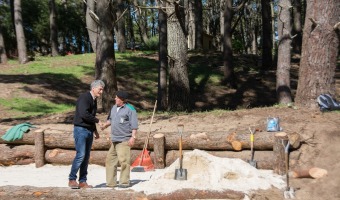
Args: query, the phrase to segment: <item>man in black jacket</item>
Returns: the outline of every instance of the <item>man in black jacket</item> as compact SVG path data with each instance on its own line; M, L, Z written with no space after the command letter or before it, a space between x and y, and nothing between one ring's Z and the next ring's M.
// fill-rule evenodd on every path
M96 118L97 104L97 97L100 97L102 95L105 85L103 81L99 80L96 80L91 83L91 89L90 91L80 95L77 101L76 106L75 114L73 122L74 124L74 132L73 132L75 143L76 155L73 161L70 174L69 175L69 181L68 185L72 188L92 188L92 186L87 184L87 171L91 148L93 141L93 137L98 140L99 135L96 129L96 123L99 123L99 119ZM78 170L79 172L79 184L76 182Z

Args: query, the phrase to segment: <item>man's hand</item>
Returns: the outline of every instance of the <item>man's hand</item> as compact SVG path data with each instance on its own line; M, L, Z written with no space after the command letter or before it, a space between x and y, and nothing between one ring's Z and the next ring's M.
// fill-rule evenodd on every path
M99 139L100 137L97 130L94 132L94 135L95 139Z
M107 123L99 123L99 125L101 129L102 130L103 130L109 126L110 126L110 121L105 122Z
M135 139L136 138L131 137L128 141L128 145L131 147L134 145Z

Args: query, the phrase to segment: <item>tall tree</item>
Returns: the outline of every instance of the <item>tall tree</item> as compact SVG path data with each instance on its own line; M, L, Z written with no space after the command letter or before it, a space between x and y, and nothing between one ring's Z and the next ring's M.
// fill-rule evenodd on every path
M295 101L297 105L315 109L319 107L316 102L316 98L323 93L327 93L334 95L336 91L335 86L335 78L334 80L337 58L339 50L340 4L340 0L327 0L321 1L307 0L306 14L303 33L302 54L300 64L298 86Z
M17 45L18 51L19 63L22 64L27 63L28 61L26 43L25 36L23 27L22 12L21 4L21 0L14 0L14 19L16 34Z
M276 76L276 89L278 102L283 104L287 104L292 102L290 82L291 55L291 40L292 42L291 33L291 17L290 13L291 4L291 0L280 0L279 6L278 29L278 60Z
M4 41L2 31L2 24L0 19L0 63L5 64L6 64L8 59L7 58L6 50Z
M131 49L134 49L135 45L135 38L133 29L133 25L132 10L133 8L130 4L129 7L129 14L126 16L128 17L127 21L128 21L127 25L128 29L127 27L128 36L130 41L130 45Z
M184 6L179 4L179 1L170 0L168 1L166 10L168 18L167 19L168 46L169 80L169 88L168 109L172 111L190 111L190 90L188 74L187 63L187 35L184 21L185 17L183 7Z
M271 12L271 8L270 1L266 0L261 0L262 10L262 58L262 67L264 70L272 68L273 63L272 54L272 46L273 48L272 39L272 35Z
M113 100L112 96L117 90L116 66L115 62L114 41L114 24L115 18L113 12L113 6L110 0L102 0L97 2L97 14L100 22L99 29L99 33L97 41L96 57L96 61L95 65L96 69L95 78L103 80L106 84L102 98L102 105L103 111L108 111L113 104Z
M58 46L58 32L56 20L57 18L56 8L55 4L55 0L49 0L49 4L50 16L49 15L50 23L50 36L51 50L52 56L57 56L59 55Z
M125 25L124 8L125 10L124 2L126 1L121 0L117 0L118 6L116 10L116 16L118 20L116 25L115 28L116 37L116 41L118 45L118 51L121 52L125 52L126 50L126 44L125 29Z
M294 53L299 54L301 53L302 37L302 20L302 9L301 0L294 0L292 1L293 5L293 24L292 35L296 35L295 36L292 41L292 45L293 51Z
M224 78L223 83L224 83L232 87L235 87L236 83L235 82L235 77L233 64L232 45L232 28L231 30L232 18L233 14L232 7L232 0L226 0L225 2L224 17L224 21L223 26L224 30L223 41L223 68Z
M195 14L195 49L203 49L203 11L202 0L195 0L195 10L194 8Z
M161 9L160 7L158 16L159 32L159 57L158 78L158 94L157 101L158 105L157 106L159 110L165 110L167 107L167 54L167 17L166 13L162 7ZM166 2L164 1L158 0L159 6L166 8Z
M96 46L98 31L98 23L96 22L97 18L95 17L98 17L94 14L96 9L96 5L95 0L87 0L86 17L86 22L87 30L89 37L91 45L93 51L96 52Z

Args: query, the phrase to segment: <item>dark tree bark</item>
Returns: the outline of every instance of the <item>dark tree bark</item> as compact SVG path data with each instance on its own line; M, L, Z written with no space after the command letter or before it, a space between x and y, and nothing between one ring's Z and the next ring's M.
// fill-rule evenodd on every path
M2 32L2 26L1 28L2 24L0 19L0 63L5 64L7 63L8 59L7 57L5 45Z
M114 102L112 96L117 90L116 67L115 61L114 44L114 33L113 26L114 16L112 13L112 5L110 0L102 0L97 2L97 14L100 20L99 33L97 41L96 60L96 69L95 78L100 79L104 81L106 85L104 89L105 90L102 96L102 105L103 111L109 111Z
M126 2L122 0L118 0L117 3L118 3L117 8L116 15L117 19L119 19L115 28L116 28L116 32L115 30L118 47L118 51L121 52L125 52L126 50L126 45L125 28L125 17L121 15L125 14L124 13L124 2Z
M57 56L59 55L58 46L58 34L57 21L56 23L57 16L55 4L55 0L49 0L49 8L50 12L49 16L50 24L50 35L51 51L51 55L53 56Z
M262 59L262 66L263 70L266 70L272 68L273 63L272 54L272 46L273 48L272 39L272 26L271 21L272 23L271 14L271 8L270 1L266 0L261 0L262 10Z
M235 77L233 65L232 46L232 35L231 31L232 15L233 15L232 10L232 0L226 0L225 4L224 15L224 25L223 46L223 63L224 67L223 68L224 78L223 83L224 83L232 87L235 87L236 83L235 82Z
M168 43L169 69L169 91L168 110L173 111L190 111L190 90L187 67L187 40L185 27L184 18L183 6L174 1L170 1L172 2L167 4L167 9L166 9L168 18L167 21Z
M307 0L306 16L303 33L302 55L300 65L299 77L296 97L295 101L297 105L313 109L319 108L315 100L321 93L327 93L334 95L336 91L335 84L335 72L339 47L339 41L340 1L336 0L315 1Z
M202 0L195 0L195 20L195 49L203 49L203 11Z
M158 79L158 94L157 101L158 105L157 106L158 110L165 110L167 107L167 54L167 18L166 13L162 10L164 9L159 9L158 19L159 29L159 58ZM166 7L166 3L164 1L160 1L158 2L162 7Z
M133 50L135 46L135 39L133 27L133 20L131 14L132 16L132 6L129 6L128 22L128 28L127 28L129 36L130 42L130 48Z
M291 1L289 0L281 0L279 5L278 28L278 62L276 76L276 85L277 99L279 103L283 104L287 104L292 102L290 82L291 55L291 19L290 15Z
M301 54L302 36L302 16L301 11L302 13L301 7L302 9L301 0L294 0L292 1L293 5L293 24L292 35L294 35L295 36L292 41L292 45L293 51L295 54Z
M24 64L28 62L27 52L25 35L24 33L23 24L22 13L21 4L21 0L14 0L14 16L15 28L17 44L18 52L19 63L22 64Z
M195 22L196 14L195 10L194 1L190 1L186 0L184 1L185 5L185 9L189 10L188 11L186 14L185 24L186 30L188 33L188 49L191 50L195 49L195 42L196 36L195 32L196 26Z
M94 19L90 14L92 12L94 13L96 9L96 4L94 0L87 0L86 18L86 24L90 41L91 45L93 51L96 52L96 45L98 34L98 25L96 21Z

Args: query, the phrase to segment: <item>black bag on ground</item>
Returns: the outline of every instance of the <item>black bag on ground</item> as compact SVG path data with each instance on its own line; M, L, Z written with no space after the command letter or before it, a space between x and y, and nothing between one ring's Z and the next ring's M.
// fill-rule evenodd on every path
M317 101L320 107L321 112L322 111L325 111L340 110L340 103L335 100L331 95L327 94L322 94L318 96Z

